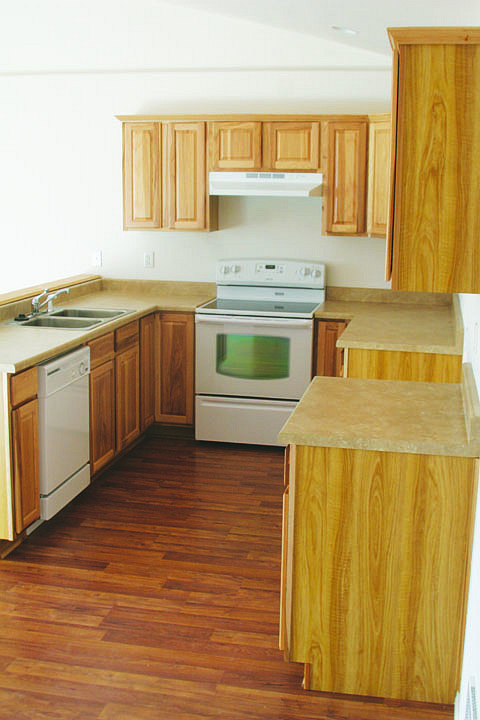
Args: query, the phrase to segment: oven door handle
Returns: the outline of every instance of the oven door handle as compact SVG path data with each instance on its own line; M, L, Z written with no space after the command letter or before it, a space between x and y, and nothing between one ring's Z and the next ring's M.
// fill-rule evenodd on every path
M243 316L242 317L227 315L223 316L217 315L210 316L195 314L195 324L213 325L246 326L262 328L270 327L283 328L311 328L313 324L312 319L290 318L292 319L268 317L263 318Z

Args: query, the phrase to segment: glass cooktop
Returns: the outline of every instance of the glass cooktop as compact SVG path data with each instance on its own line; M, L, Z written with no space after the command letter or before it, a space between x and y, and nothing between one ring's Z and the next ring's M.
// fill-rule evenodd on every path
M307 301L281 301L230 299L225 299L217 298L195 309L197 313L202 313L230 315L257 316L289 317L308 318L313 317L315 311L319 306L319 302Z

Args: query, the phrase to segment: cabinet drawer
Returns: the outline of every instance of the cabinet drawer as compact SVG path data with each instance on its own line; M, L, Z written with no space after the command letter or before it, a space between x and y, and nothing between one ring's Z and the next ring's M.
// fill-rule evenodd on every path
M12 375L10 381L11 403L13 408L18 406L37 396L37 368L35 367L15 375Z
M122 327L115 331L115 349L117 353L122 351L138 343L139 341L139 322L138 320Z
M112 360L114 356L114 333L110 332L88 343L90 350L90 367L93 369L107 361Z

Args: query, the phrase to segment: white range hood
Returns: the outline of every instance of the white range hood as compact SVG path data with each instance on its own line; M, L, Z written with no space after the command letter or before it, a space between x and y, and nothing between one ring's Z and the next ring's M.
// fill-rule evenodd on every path
M216 195L294 197L317 197L322 195L322 173L259 172L209 172L209 195Z

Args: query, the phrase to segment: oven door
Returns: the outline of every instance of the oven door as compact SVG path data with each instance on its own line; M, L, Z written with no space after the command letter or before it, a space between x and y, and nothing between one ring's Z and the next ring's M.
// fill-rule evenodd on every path
M310 382L311 376L313 319L208 315L196 314L196 392L200 394L242 397L298 400Z

